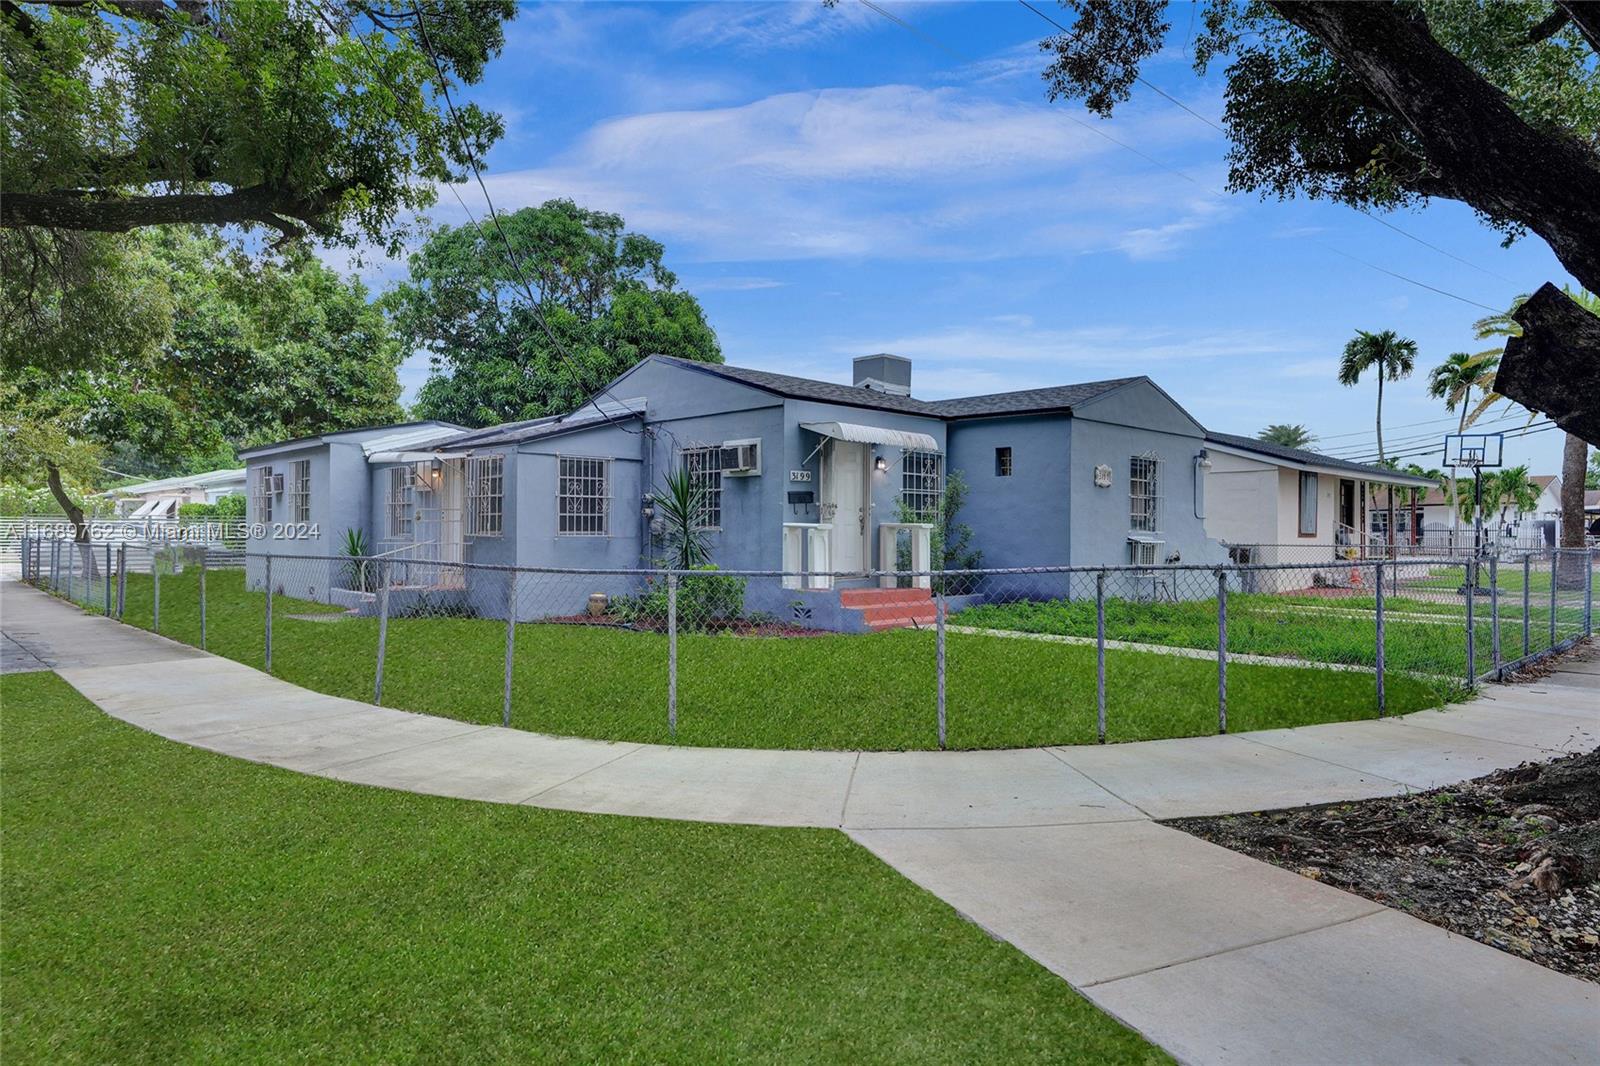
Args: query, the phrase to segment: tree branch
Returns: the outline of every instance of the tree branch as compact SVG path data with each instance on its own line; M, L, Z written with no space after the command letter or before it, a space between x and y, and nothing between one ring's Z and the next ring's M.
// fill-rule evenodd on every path
M1558 5L1554 11L1530 29L1520 42L1524 46L1535 44L1546 40L1570 22L1570 14Z
M1586 309L1548 282L1511 314L1522 328L1522 335L1508 338L1495 381L1495 391L1550 417L1564 430L1600 446L1600 317Z
M1557 8L1565 13L1579 29L1593 51L1600 55L1600 5L1588 0L1555 0Z
M354 185L340 184L303 196L259 185L220 194L178 194L102 199L78 190L59 190L43 193L10 193L0 200L0 227L13 228L32 226L117 233L145 226L176 223L206 223L219 225L257 223L273 227L282 234L281 243L303 237L307 228L320 232L327 228L323 217Z
M1530 127L1512 109L1506 97L1433 38L1423 20L1398 4L1267 1L1283 18L1316 38L1409 129L1437 173L1446 177L1460 199L1491 217L1517 222L1545 239L1565 267L1587 288L1600 292L1600 168L1591 151L1571 137Z

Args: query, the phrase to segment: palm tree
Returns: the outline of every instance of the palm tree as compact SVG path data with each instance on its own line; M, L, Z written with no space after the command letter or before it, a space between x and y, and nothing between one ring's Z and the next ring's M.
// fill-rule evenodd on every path
M671 569L684 570L697 569L707 564L710 556L703 524L704 493L687 470L681 469L667 473L663 479L663 488L652 494L653 503L662 521L664 538L669 554L665 562Z
M1502 527L1506 521L1506 511L1512 508L1515 515L1530 514L1537 506L1542 490L1531 478L1527 464L1498 470L1492 479L1486 479L1485 491L1486 501L1499 510L1499 520Z
M1477 387L1486 398L1493 395L1493 380L1501 358L1496 350L1491 350L1473 355L1462 352L1453 353L1429 373L1429 393L1433 398L1445 400L1446 411L1456 412L1459 408L1458 433L1462 433L1483 409L1469 412L1471 391ZM1451 547L1455 546L1459 533L1459 509L1452 506ZM1453 501L1457 494L1454 467L1452 467L1447 497ZM1480 340L1486 336L1485 330L1491 319L1482 319L1475 326ZM1501 318L1506 316L1493 316L1496 321Z
M1272 424L1267 426L1258 433L1257 439L1289 448L1302 449L1309 447L1317 438L1301 424Z
M1391 330L1376 332L1358 330L1356 336L1345 345L1337 378L1346 388L1356 385L1367 370L1375 371L1378 385L1376 412L1376 439L1379 463L1385 460L1382 426L1383 385L1385 380L1396 381L1409 376L1414 368L1418 350L1415 341L1400 336ZM1386 534L1392 542L1394 526L1394 512L1391 493L1387 519Z

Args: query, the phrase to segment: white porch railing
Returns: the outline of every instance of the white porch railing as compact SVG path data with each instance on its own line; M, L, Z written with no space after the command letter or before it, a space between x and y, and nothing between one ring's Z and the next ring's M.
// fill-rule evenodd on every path
M910 579L914 588L931 588L931 577L926 573L932 569L931 550L931 533L934 526L930 523L881 522L879 526L879 570L885 573L878 579L881 588L896 588L898 578L892 571L906 569L919 573ZM911 551L909 568L898 565L898 543L900 530L909 531Z
M783 523L783 588L790 589L826 590L832 587L830 547L831 523Z

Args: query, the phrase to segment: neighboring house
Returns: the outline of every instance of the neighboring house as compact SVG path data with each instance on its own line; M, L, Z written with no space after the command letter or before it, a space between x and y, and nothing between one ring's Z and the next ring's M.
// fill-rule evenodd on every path
M652 565L664 552L650 496L670 470L687 470L704 495L703 521L712 559L724 570L782 571L803 576L751 580L745 605L824 628L859 629L863 616L841 603L841 589L853 607L870 605L871 570L894 568L897 557L929 568L928 546L948 470L960 469L970 492L958 520L969 525L984 568L1225 562L1229 555L1207 520L1207 456L1217 440L1145 376L934 402L912 397L910 361L880 354L855 360L853 385L843 385L764 371L651 356L620 376L595 399L567 415L470 430L435 422L350 431L247 450L251 517L267 534L251 548L279 555L336 555L349 530L358 530L412 589L456 590L479 613L504 611L504 580L493 574L498 594L468 587L489 575L456 566L462 562L562 569L629 570ZM630 576L523 575L521 615L576 614L590 592L633 592ZM342 567L285 564L273 573L273 585L295 595L350 600ZM1060 577L1007 577L1006 595L1059 595L1069 591Z
M97 495L115 500L118 517L157 520L176 520L179 508L184 503L214 503L223 496L241 494L245 491L246 470L241 468L220 470L149 481L113 488Z
M1591 539L1600 539L1600 490L1586 490L1584 497L1584 507L1587 535Z
M1483 521L1485 530L1498 542L1525 547L1555 544L1556 524L1560 514L1560 477L1555 475L1534 475L1529 478L1541 491L1532 510L1521 512L1487 503ZM1417 505L1421 542L1427 546L1443 546L1449 544L1453 527L1451 508L1443 490L1436 485ZM1471 545L1473 521L1464 515L1460 520L1458 542ZM1458 491L1471 495L1472 479L1464 470L1458 480ZM1396 518L1403 537L1410 531L1410 515ZM1382 526L1375 526L1374 531L1379 532Z
M1373 506L1383 508L1389 487L1396 489L1396 498L1405 498L1401 490L1433 486L1429 479L1230 434L1208 431L1207 532L1232 547L1235 561L1261 564L1330 561L1345 550L1369 545Z

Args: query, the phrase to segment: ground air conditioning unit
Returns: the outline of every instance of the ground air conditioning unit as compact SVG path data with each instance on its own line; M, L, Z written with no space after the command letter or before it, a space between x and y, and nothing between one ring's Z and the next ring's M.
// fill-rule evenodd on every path
M730 442L721 447L719 455L721 471L725 476L752 476L760 474L760 441Z

